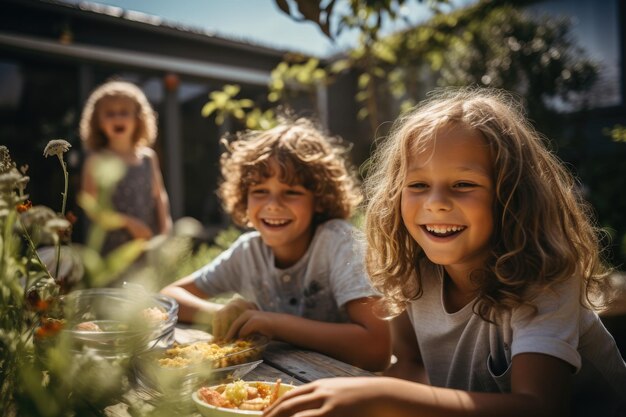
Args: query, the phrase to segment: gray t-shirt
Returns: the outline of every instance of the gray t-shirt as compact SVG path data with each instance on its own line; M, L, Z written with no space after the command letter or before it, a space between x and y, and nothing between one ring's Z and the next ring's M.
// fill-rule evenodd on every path
M511 358L518 354L532 352L554 356L570 364L575 370L572 414L596 416L612 415L619 401L626 402L626 365L617 348L614 340L602 324L597 314L580 305L580 287L574 278L542 294L533 301L537 308L537 314L533 316L529 308L522 306L494 318L499 325L494 325L483 320L472 311L472 302L452 314L445 310L443 299L443 275L431 267L425 267L423 275L423 296L409 304L407 312L415 331L423 362L432 385L471 391L492 392L511 392Z
M365 297L377 295L370 285L364 270L362 246L356 238L356 230L347 221L334 219L317 226L313 239L305 255L294 265L286 269L276 269L272 250L264 244L259 233L255 231L244 234L227 250L210 263L194 273L195 285L211 297L226 292L237 292L246 299L255 303L262 311L281 312L320 321L333 322L347 322L348 318L343 306L349 301Z

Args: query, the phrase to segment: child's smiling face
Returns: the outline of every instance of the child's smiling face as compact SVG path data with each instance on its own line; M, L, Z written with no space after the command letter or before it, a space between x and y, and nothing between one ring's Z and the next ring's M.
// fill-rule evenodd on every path
M402 192L401 209L404 224L410 234L432 262L459 270L470 271L482 266L489 255L491 238L494 228L494 186L491 154L485 139L477 132L463 127L454 126L441 129L434 140L420 153L412 152L409 157L404 187Z
M132 99L125 97L105 97L98 105L98 118L100 127L109 141L132 140L137 124L137 105Z
M313 230L313 218L315 211L314 193L300 185L290 185L279 180L280 166L274 161L270 161L272 176L264 181L249 187L247 195L247 217L255 229L259 231L263 240L273 251L278 266L283 268L294 264L305 254L312 238Z

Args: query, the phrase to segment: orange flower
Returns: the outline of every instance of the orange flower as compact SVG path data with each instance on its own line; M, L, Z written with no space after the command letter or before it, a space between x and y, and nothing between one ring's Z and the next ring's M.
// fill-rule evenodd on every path
M77 220L77 217L72 211L68 211L65 216L68 221L72 224L75 224Z
M16 208L19 213L22 213L28 210L32 207L32 203L30 200L26 200L24 203L20 204L18 204Z
M36 328L35 332L35 336L40 339L52 337L59 333L63 329L65 321L51 318L42 318L42 324Z

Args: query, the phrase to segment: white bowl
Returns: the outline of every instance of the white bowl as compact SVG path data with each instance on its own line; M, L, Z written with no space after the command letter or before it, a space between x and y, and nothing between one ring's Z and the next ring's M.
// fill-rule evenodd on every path
M205 417L217 417L256 416L261 416L264 411L239 410L241 409L224 408L211 405L198 398L197 390L192 394L192 398L200 414ZM281 383L279 390L279 398L287 392L297 387L296 386L284 383ZM244 381L248 384L252 384L261 383L269 385L273 389L276 383L275 382L255 381ZM214 389L220 385L208 387Z

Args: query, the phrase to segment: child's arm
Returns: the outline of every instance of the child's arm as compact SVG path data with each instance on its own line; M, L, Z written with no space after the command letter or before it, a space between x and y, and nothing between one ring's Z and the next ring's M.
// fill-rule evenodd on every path
M151 149L147 148L153 172L153 190L156 203L156 207L159 232L161 234L168 234L172 227L172 220L170 212L168 195L165 188L160 168L157 154Z
M81 178L81 191L86 193L94 197L97 197L97 186L91 173L93 168L94 158L93 154L84 161Z
M376 317L372 310L376 298L360 298L346 303L346 310L352 322L346 323L335 323L316 321L288 314L247 310L233 323L226 337L231 338L238 336L242 337L254 333L261 333L271 338L276 339L319 352L365 369L377 371L384 369L388 364L390 357L390 337L388 323Z
M136 217L125 214L117 213L122 217L124 221L124 227L130 234L134 239L149 239L153 237L153 233L149 226L143 221Z
M178 319L183 322L191 322L207 324L211 324L215 313L224 306L221 304L215 303L205 300L213 294L206 294L195 284L193 276L187 276L163 288L160 292L175 299L179 303Z
M391 321L391 329L393 352L397 360L396 363L392 364L385 372L386 376L394 377L422 383L428 383L428 378L422 360L421 354L413 328L406 311Z
M431 416L463 416L554 417L569 415L571 376L571 366L560 359L546 355L533 353L516 355L512 362L512 393L481 393L435 387L393 378L337 378L321 380L305 385L287 393L265 412L264 417L276 417L289 416L304 410L316 410L314 416L357 416L361 417L391 415L395 417L414 416L426 417Z

